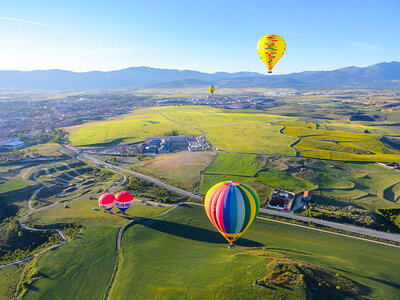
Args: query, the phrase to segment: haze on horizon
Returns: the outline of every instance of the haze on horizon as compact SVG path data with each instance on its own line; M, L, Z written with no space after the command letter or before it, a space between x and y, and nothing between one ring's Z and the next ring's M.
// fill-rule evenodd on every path
M376 1L336 1L332 3L322 3L318 1L287 1L283 3L271 1L258 1L235 3L226 0L220 1L120 1L116 3L112 1L58 2L46 0L31 2L6 1L0 11L0 28L2 35L0 70L18 70L61 69L81 72L97 70L106 71L138 66L175 69L187 69L210 73L221 71L231 72L250 71L266 74L267 70L256 53L257 40L264 35L273 33L283 36L287 43L287 51L274 69L275 75L310 70L331 70L352 65L361 67L381 62L400 61L400 21L398 17L400 10L400 2L393 0L381 1L378 6Z

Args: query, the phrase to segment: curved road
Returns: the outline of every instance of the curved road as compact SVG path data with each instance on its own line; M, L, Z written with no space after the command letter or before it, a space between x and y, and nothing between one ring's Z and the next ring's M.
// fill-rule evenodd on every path
M4 265L0 265L0 269L9 266L32 260L32 259L41 254L48 251L67 243L68 241L66 237L63 232L59 229L53 228L55 229L41 229L30 227L24 224L24 219L30 215L36 212L50 208L62 205L75 201L77 201L90 196L98 196L102 193L97 193L95 194L89 194L81 196L76 198L74 197L70 200L63 202L56 203L33 210L23 216L19 220L19 225L23 228L28 230L37 231L57 231L63 240L62 242L48 247L42 250L27 258L9 263ZM116 172L118 174L122 175L124 179L119 186L118 186L113 190L115 191L122 187L128 183L127 177L123 174Z
M153 178L139 173L122 168L105 162L92 156L92 155L86 153L82 153L81 156L99 165L102 165L110 169L130 174L134 176L150 182L154 184L164 188L171 191L194 199L201 200L202 198L201 196L194 194L190 192L186 191L180 189L169 185Z
M292 214L279 211L272 210L270 209L260 208L260 212L271 215L294 219L299 220L305 222L310 222L321 225L364 235L376 238L380 238L396 242L400 242L400 234L393 234L375 230L357 226L344 224L328 221L307 217ZM107 163L88 154L80 154L84 157L92 161L97 164L101 164L107 166L108 168L131 174L138 177L151 182L167 189L175 192L192 198L201 200L203 198L201 196L173 187L148 176L121 168ZM74 151L76 154L76 151L70 148L69 149Z

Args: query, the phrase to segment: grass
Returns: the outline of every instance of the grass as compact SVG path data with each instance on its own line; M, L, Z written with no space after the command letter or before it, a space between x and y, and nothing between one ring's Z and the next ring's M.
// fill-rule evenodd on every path
M55 143L45 143L47 144L42 144L33 146L23 150L28 150L32 152L32 151L36 152L37 151L40 155L45 156L62 156L63 154L56 150L62 150L63 148L59 144Z
M338 200L352 203L356 205L360 205L371 210L385 208L400 208L400 203L397 201L400 196L400 189L398 189L398 182L400 182L400 173L389 169L384 168L372 163L351 163L310 160L309 165L315 172L322 196L332 197Z
M215 156L215 152L206 151L208 152L184 152L174 153L156 156L150 159L142 161L130 168L133 170L143 174L151 176L171 185L178 187L185 190L192 191L196 190L198 184L200 179L200 172L207 167Z
M20 265L15 265L0 269L0 300L2 300L11 299L13 296L19 280L22 270L24 266L23 264L18 264Z
M382 136L372 133L380 129L375 126L366 126L356 122L341 123L336 121L317 122L300 122L298 118L282 116L249 110L226 110L202 106L179 106L175 107L159 107L135 111L130 114L111 119L103 122L94 122L67 128L72 144L76 146L92 146L97 147L143 140L145 137L161 135L165 132L176 129L180 134L196 134L204 132L214 148L228 152L232 152L279 155L286 156L296 156L296 149L302 156L325 159L348 161L378 161L391 162L400 160L400 152L387 148L380 140ZM371 133L364 133L366 130Z
M321 129L311 126L307 123L300 122L296 123L286 123L286 127L283 131L284 134L302 139L294 146L303 156L324 159L347 161L374 161L392 162L400 160L400 152L387 148L380 140L381 136L376 134L372 134Z
M62 246L57 251L52 251L39 259L38 264L40 277L27 292L26 297L28 299L102 299L105 293L112 274L117 257L117 253L115 249L117 232L119 230L115 227L93 226L88 226L79 236L66 245Z
M269 170L261 171L254 177L248 177L236 175L232 175L220 174L217 175L213 174L204 174L201 181L200 186L199 192L204 195L205 195L210 188L217 183L223 181L235 180L250 184L257 183L263 184L256 189L260 195L267 186L275 188L280 188L292 190L297 191L307 189L315 189L316 187L312 184L294 176L287 172L278 170L271 169ZM266 199L259 199L263 202ZM265 195L269 197L269 194Z
M97 197L92 196L75 202L68 203L69 208L64 208L62 205L41 211L37 212L29 217L27 220L30 224L49 225L56 223L76 223L84 225L94 225L111 226L113 227L120 226L128 222L127 219L138 217L148 217L165 211L168 207L147 206L139 203L139 200L135 200L134 204L127 210L125 215L115 213L119 210L114 207L110 213L106 213L102 211L97 202ZM94 210L91 208L96 208L99 210Z
M132 298L153 299L178 298L215 299L244 299L267 298L271 299L288 298L305 299L312 294L321 296L321 294L295 286L286 287L276 286L269 288L250 285L256 280L263 278L266 274L266 266L272 258L247 254L246 247L263 245L278 256L282 254L290 258L312 264L349 278L365 286L371 298L393 298L397 296L400 282L400 275L397 271L400 266L397 256L399 250L393 247L377 245L367 242L267 221L257 220L238 242L237 250L227 250L226 242L208 221L202 207L187 206L178 208L152 221L142 222L127 229L122 247L124 258L111 299Z
M226 174L246 176L253 176L258 172L259 166L258 155L246 154L222 153L218 153L218 155L210 167L207 169L206 174Z
M316 189L315 185L308 181L296 176L299 172L300 168L290 170L287 163L279 164L275 161L268 160L267 157L248 154L219 153L212 164L202 176L199 192L205 195L210 188L215 184L222 181L236 180L251 184L257 191L261 198L261 203L265 202L272 189L271 187L288 189L296 191L307 189Z
M146 137L161 135L165 132L176 130L181 134L197 134L203 131L207 133L207 138L216 148L231 152L268 153L286 155L295 155L295 150L289 146L298 139L280 133L281 126L273 126L271 122L289 118L261 113L247 113L243 112L237 113L233 111L217 109L203 106L185 106L183 107L164 107L135 111L131 114L104 122L98 122L65 128L70 134L69 138L74 146L100 146L138 141L142 140Z
M0 194L24 188L30 185L28 182L16 179L6 178L0 178Z
M163 132L175 130L178 126L173 122L166 119L157 113L153 113L147 120L142 117L132 117L119 120L115 120L106 122L98 123L91 125L75 127L65 128L70 134L69 138L74 146L98 146L109 145L117 143L127 143L140 141L150 136L159 136L163 134ZM183 127L178 130L180 134L195 134L200 132Z

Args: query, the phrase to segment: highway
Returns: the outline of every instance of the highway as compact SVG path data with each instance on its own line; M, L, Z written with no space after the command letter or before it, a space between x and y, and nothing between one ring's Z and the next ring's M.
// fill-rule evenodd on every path
M91 161L96 164L104 166L110 169L130 174L134 176L142 179L171 191L187 197L199 200L203 199L202 198L202 197L193 193L186 191L180 189L169 185L153 178L139 173L122 168L105 162L92 156L92 155L85 153L81 153L80 156Z
M268 209L260 208L260 212L265 214L294 219L299 220L305 222L312 222L312 223L343 230L355 233L357 233L372 237L385 239L391 241L400 242L400 234L392 234L385 232L375 230L357 226L349 225L328 221L318 219L314 218L306 217L284 212Z
M310 222L316 224L334 228L339 229L372 237L376 238L380 238L396 242L400 242L400 234L393 234L366 228L352 225L348 225L335 222L322 220L314 218L306 217L293 214L270 209L260 208L260 212L265 214L282 217L293 219L305 222ZM89 160L97 164L105 166L108 168L122 172L131 174L132 175L148 181L172 191L185 196L200 200L202 199L202 197L186 191L173 187L155 179L145 175L131 171L109 164L86 153L81 153L80 155ZM70 147L66 146L65 146L71 151L78 155L80 154L74 149Z

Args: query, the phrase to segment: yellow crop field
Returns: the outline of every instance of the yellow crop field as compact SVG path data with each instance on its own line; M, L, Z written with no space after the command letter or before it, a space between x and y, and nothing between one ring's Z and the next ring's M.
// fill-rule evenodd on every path
M273 122L294 118L258 113L235 113L234 111L217 109L204 106L190 106L180 107L162 107L136 111L131 114L122 116L120 118L100 123L96 122L64 129L70 133L69 138L74 146L100 146L113 143L125 143L139 141L151 136L159 136L168 131L176 130L181 134L195 134L206 133L207 138L215 148L229 152L265 153L284 155L295 155L295 150L289 146L298 139L285 135L280 132L283 126L273 125Z
M101 122L97 121L65 128L70 134L69 139L74 146L83 147L98 147L139 141L152 136L160 136L172 130L178 131L180 135L197 134L205 134L214 148L228 152L266 154L289 156L299 155L314 158L351 161L374 161L391 162L400 160L400 152L389 149L380 141L381 135L356 131L369 127L358 124L353 124L325 122L318 124L314 122L301 122L298 118L274 115L252 110L230 110L214 108L206 106L167 106L142 109ZM333 129L349 129L347 130L328 130Z
M324 159L350 161L372 161L392 162L400 160L400 152L387 148L380 140L381 136L376 134L350 132L312 128L309 123L299 122L298 124L288 123L282 133L302 139L293 147L301 152L301 156Z

